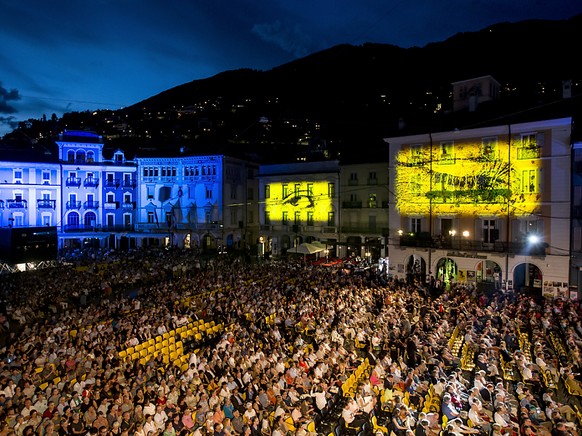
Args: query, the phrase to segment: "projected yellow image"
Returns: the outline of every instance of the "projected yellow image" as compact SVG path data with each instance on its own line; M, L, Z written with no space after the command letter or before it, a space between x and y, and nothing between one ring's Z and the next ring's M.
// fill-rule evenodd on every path
M307 182L305 181L294 181L286 183L271 183L266 186L265 210L268 215L271 222L276 221L285 224L325 225L329 224L330 216L333 217L333 209L332 202L334 194L335 185L326 181Z
M541 151L535 141L521 142L512 146L510 156L508 144L495 141L481 143L443 143L432 146L432 153L429 146L414 145L401 150L397 156L395 188L397 209L402 214L429 214L432 208L432 215L507 215L509 206L509 213L516 216L533 214L537 209L541 198Z

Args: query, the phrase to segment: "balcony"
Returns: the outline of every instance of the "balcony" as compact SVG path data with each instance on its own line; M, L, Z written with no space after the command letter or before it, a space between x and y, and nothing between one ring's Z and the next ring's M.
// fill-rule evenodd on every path
M46 199L38 199L37 202L37 208L40 209L55 209L56 207L56 200Z
M86 201L83 203L83 207L86 209L93 210L98 209L99 205L99 202L97 201Z
M6 204L7 208L12 209L26 209L27 207L27 200L23 200L9 199L10 200L6 200Z
M119 208L119 202L105 202L104 205L103 204L105 210L115 210Z
M123 188L135 188L137 184L136 179L124 179L123 182Z
M0 209L4 209L5 205L4 200L0 200Z
M362 207L362 201L343 201L342 204L342 208L347 209L361 209Z
M122 205L121 204L123 210L134 210L136 206L136 203L134 202L123 202Z
M542 243L534 246L526 242L515 241L507 243L507 242L498 240L490 243L488 242L448 237L446 238L430 238L427 231L414 234L408 234L400 236L400 247L413 247L456 250L466 252L492 252L536 256L545 256L546 252L547 244Z
M81 178L77 177L70 177L66 179L65 183L67 187L80 187L81 183Z
M80 209L81 207L81 201L68 201L66 204L66 208L67 210L71 210Z
M91 177L87 177L89 178L85 178L83 182L84 187L98 187L99 185L99 179L97 178Z
M118 188L120 185L120 180L118 179L106 179L104 183L106 188Z
M64 232L92 232L97 230L95 226L82 224L70 224L68 225L64 225L63 228Z

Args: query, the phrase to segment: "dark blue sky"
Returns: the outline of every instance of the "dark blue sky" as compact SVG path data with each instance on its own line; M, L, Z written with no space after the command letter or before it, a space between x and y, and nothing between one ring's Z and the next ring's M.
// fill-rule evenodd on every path
M566 19L582 12L582 2L578 0L353 0L291 0L287 1L223 0L21 0L0 0L0 136L11 130L14 122L68 112L106 108L115 109L130 105L170 88L194 80L209 77L223 71L242 68L266 70L306 55L343 43L357 45L367 42L387 43L406 48L444 40L459 32L478 31L492 24L530 19Z

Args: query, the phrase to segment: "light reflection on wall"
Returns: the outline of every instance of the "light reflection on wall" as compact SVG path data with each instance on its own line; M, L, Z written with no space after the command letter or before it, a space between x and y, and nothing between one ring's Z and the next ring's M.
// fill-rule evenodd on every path
M332 197L329 191L329 183L326 181L316 181L312 182L300 181L289 181L285 183L278 182L274 183L268 183L269 197L265 199L265 210L269 215L270 222L283 222L285 211L289 224L293 224L296 212L299 212L300 224L317 225L327 225L328 221L329 213L333 212ZM313 224L306 222L312 218Z
M508 144L495 141L486 143L444 143L433 145L432 152L432 166L430 147L416 145L405 148L398 153L397 158L395 188L397 202L396 206L400 214L407 215L423 214L428 215L432 206L432 215L460 215L464 216L507 215L508 200L510 207L509 214L518 216L531 214L536 211L541 200L542 186L542 174L540 156L540 150L536 144L516 144L511 149L511 158L508 154Z

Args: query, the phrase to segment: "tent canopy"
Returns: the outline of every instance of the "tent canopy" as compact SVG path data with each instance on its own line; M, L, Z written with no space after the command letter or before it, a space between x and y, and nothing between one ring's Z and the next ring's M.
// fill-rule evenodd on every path
M287 251L288 253L307 254L313 254L324 251L326 249L322 246L309 243L303 243L298 246L292 248Z

